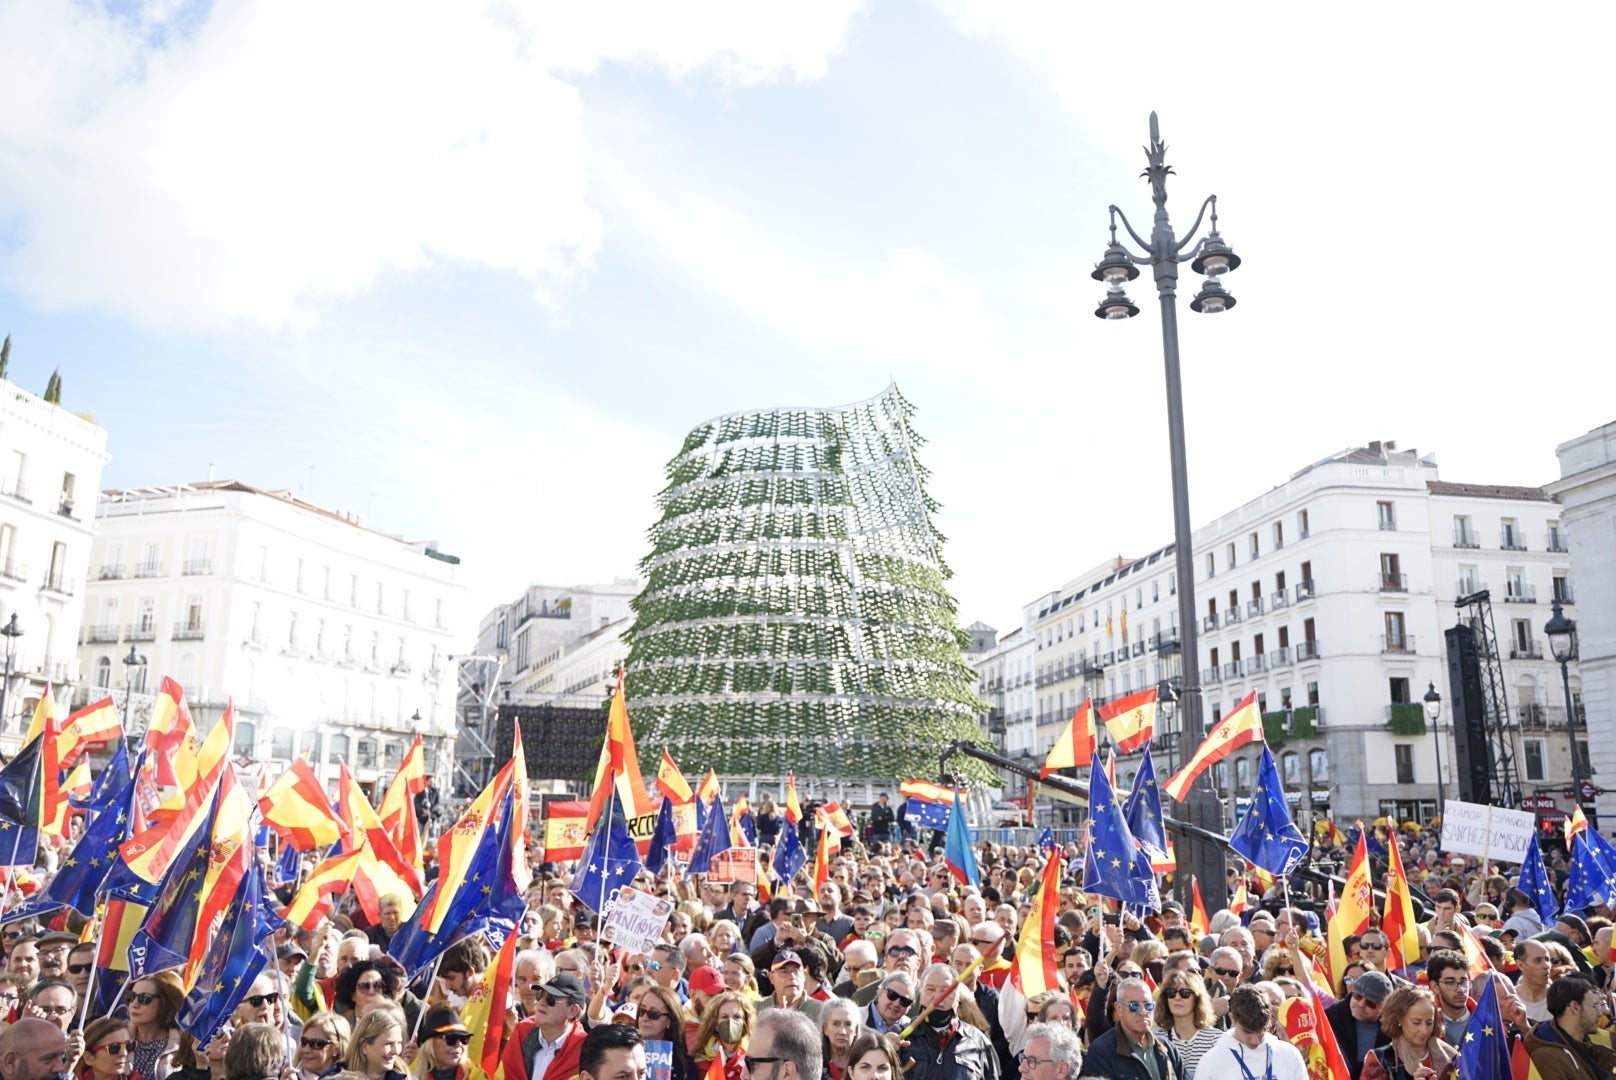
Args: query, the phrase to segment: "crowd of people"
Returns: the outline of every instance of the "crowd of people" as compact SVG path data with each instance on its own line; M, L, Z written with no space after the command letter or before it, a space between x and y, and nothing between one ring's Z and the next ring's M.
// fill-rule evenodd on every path
M1429 833L1396 834L1430 899L1416 957L1392 970L1387 936L1376 922L1345 940L1343 970L1318 977L1329 956L1318 914L1277 885L1242 911L1218 910L1199 928L1174 901L1139 917L1083 892L1074 858L1054 900L1053 932L1035 941L1059 962L1057 984L1029 997L1010 975L1045 858L1036 847L980 843L980 885L963 884L936 851L920 848L882 799L862 843L848 840L817 887L803 879L762 895L757 883L647 874L639 883L674 903L662 938L643 955L601 945L599 917L571 894L572 866L545 862L540 848L508 980L495 980L496 950L480 936L454 943L428 975L413 982L385 950L413 907L409 897L384 896L373 924L350 894L312 932L288 927L274 937L273 954L225 1028L203 1046L177 1027L183 987L177 972L150 973L130 983L108 1015L97 1015L89 985L97 950L76 915L3 926L0 983L0 1080L407 1080L488 1080L483 1066L496 1062L505 1080L642 1080L671 1051L670 1080L1005 1080L1069 1080L1082 1076L1158 1080L1303 1080L1309 1065L1296 1043L1291 1001L1317 999L1352 1080L1447 1080L1489 981L1508 1032L1545 1080L1616 1076L1609 1029L1614 978L1611 909L1563 914L1547 923L1509 877L1440 853ZM468 1003L498 981L510 989L502 1023L468 1029ZM1549 860L1563 887L1564 860Z

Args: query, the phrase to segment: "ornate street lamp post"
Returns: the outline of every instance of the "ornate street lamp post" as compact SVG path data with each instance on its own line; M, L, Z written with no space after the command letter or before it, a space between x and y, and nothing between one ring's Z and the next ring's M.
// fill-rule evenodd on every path
M1553 656L1560 663L1567 721L1573 796L1575 803L1582 807L1590 826L1597 829L1597 816L1593 799L1584 797L1576 731L1575 715L1569 684L1569 663L1578 657L1578 636L1576 622L1564 614L1561 601L1554 600L1551 617L1544 628Z

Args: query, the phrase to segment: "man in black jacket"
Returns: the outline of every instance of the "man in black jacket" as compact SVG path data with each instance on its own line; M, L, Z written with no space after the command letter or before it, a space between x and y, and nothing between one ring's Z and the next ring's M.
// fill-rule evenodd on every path
M888 793L879 793L877 804L872 807L870 813L870 826L872 847L878 848L880 844L891 842L896 828L896 814L890 805Z
M1359 1080L1367 1053L1389 1044L1390 1038L1380 1031L1381 1007L1393 988L1391 980L1385 973L1371 970L1354 980L1349 997L1325 1009L1325 1015L1333 1030L1337 1043L1348 1066L1352 1080Z
M1112 1027L1093 1041L1083 1063L1080 1076L1104 1077L1108 1080L1182 1080L1185 1070L1180 1055L1158 1037L1152 1024L1153 1001L1149 990L1142 979L1125 979L1116 987ZM1142 1055L1152 1056L1152 1066L1147 1066Z

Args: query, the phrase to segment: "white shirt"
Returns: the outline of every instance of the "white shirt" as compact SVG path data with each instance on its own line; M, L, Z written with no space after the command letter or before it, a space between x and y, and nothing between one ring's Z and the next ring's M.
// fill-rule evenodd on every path
M1195 1071L1195 1080L1247 1080L1248 1071L1252 1080L1266 1080L1270 1049L1272 1053L1272 1080L1309 1080L1306 1064L1299 1050L1270 1033L1265 1033L1262 1045L1252 1049L1236 1040L1232 1031L1226 1031L1200 1058Z
M565 1039L571 1025L570 1024L554 1042L543 1043L533 1056L529 1074L530 1080L543 1080L545 1074Z

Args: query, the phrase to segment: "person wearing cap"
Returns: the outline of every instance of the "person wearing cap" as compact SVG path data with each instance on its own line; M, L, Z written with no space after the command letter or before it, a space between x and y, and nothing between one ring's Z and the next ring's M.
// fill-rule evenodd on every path
M482 1069L468 1059L467 1048L472 1036L455 1010L441 1004L429 1010L423 1019L418 1036L420 1047L413 1073L422 1080L486 1080L486 1075Z
M703 1015L708 1004L712 999L728 990L721 971L712 965L703 965L691 971L688 981L688 1007L687 1014L691 1019L691 1031Z
M502 1053L505 1080L570 1080L578 1071L579 1052L586 1033L580 1020L589 998L583 981L571 973L559 973L539 987L532 1016L518 1022Z
M277 946L276 951L276 959L283 976L290 982L295 979L307 957L305 950L294 941Z
M1382 971L1368 970L1354 980L1349 996L1326 1009L1325 1014L1348 1066L1352 1080L1359 1080L1368 1053L1386 1045L1391 1041L1382 1031L1380 1025L1382 1006L1394 987L1391 978Z
M770 968L770 980L774 993L762 1002L763 1006L802 1012L817 1024L819 1017L820 1003L807 995L805 970L802 958L796 950L786 949L776 954Z
M41 936L37 942L40 978L65 979L67 955L73 945L78 943L78 935L60 931L53 931Z

